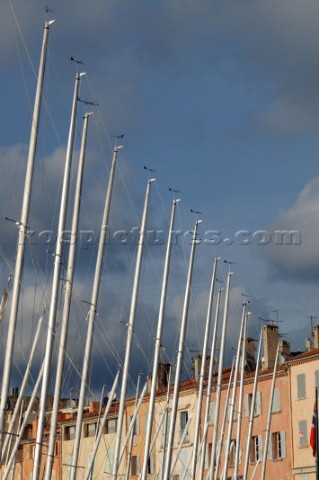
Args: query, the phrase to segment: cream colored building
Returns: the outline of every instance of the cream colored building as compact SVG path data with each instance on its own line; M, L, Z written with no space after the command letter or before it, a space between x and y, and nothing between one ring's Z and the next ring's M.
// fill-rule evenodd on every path
M319 344L318 340L319 326L315 326L314 345L317 348L309 348L309 350L295 357L289 362L290 376L291 419L292 437L291 447L292 455L292 471L294 480L315 480L315 459L312 453L312 449L309 444L313 413L315 401L315 387L319 387Z

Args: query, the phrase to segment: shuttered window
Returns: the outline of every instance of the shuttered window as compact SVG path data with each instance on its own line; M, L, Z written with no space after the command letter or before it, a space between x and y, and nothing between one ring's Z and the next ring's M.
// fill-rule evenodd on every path
M298 375L297 376L297 393L298 399L301 399L305 397L306 395L306 383L305 374L300 374Z
M138 476L140 473L140 460L139 456L132 456L131 459L131 476Z
M185 429L188 422L188 411L182 411L184 412L180 412L180 439L181 439ZM184 442L188 442L189 441L188 432L187 430L185 437L184 438Z
M274 393L272 407L272 413L275 413L280 412L280 390L279 388L275 388Z
M299 422L299 446L304 446L308 445L308 440L307 425L307 421L305 420L303 420Z
M89 466L93 457L93 452L89 452L91 453L88 453L88 466ZM92 470L90 478L92 479L93 478L96 476L95 468L95 464L93 464L93 470Z
M283 431L281 432L273 432L271 435L270 439L269 450L271 449L271 458L274 460L281 459L286 457L286 439L285 432Z
M112 475L112 472L114 460L114 449L109 449L107 450L106 463L106 469L105 473L109 475Z

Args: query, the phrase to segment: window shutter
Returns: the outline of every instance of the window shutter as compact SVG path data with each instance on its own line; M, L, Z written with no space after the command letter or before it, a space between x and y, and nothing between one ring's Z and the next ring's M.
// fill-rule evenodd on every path
M262 439L262 435L258 435L258 451L259 459L262 460L263 456L263 450Z
M257 415L261 415L262 410L261 409L261 392L257 391L256 393L255 410L255 414Z
M144 435L145 437L147 428L148 420L148 411L145 415L144 413L144 427L143 425L144 431Z
M209 419L209 423L213 425L215 425L215 402L213 401L211 402L210 403Z
M304 398L306 395L305 376L305 374L301 374L297 375L297 394L299 399Z
M249 415L249 409L248 394L245 394L244 397L244 404L245 416L248 417Z
M108 449L107 451L106 468L106 473L110 475L112 474L113 465L114 459L114 449Z
M89 452L88 455L88 465L90 465L90 463L93 457L93 452ZM90 478L96 477L95 476L95 463L93 466L92 474L91 472Z
M280 392L279 388L275 388L274 393L272 408L272 412L275 413L280 411Z
M299 445L302 446L308 445L308 441L307 426L307 421L305 420L303 420L299 422L299 436L300 434L299 441ZM301 433L303 433L302 437L301 434Z
M271 461L273 459L272 444L272 434L269 435L268 446L268 457Z
M315 387L319 388L319 370L318 370L316 371L315 372Z
M281 433L280 431L281 448L281 458L285 458L286 456L286 442L285 433L283 430Z
M136 458L136 472L138 476L140 473L140 458L138 455Z
M206 442L205 452L206 450L205 457L205 464L204 468L208 469L207 468L209 467L208 462L208 445Z

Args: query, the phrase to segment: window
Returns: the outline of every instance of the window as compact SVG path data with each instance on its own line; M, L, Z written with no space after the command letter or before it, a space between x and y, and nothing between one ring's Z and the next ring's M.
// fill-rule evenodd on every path
M106 464L106 468L105 473L109 475L112 475L112 472L114 460L114 449L108 449L107 451Z
M307 446L308 444L307 424L307 423L306 419L301 421L299 421L299 446Z
M148 458L147 467L147 474L151 474L154 473L154 468L153 463L154 465L153 458L153 454L151 453Z
M252 406L253 395L251 392L250 394L246 394L244 397L244 401L245 415L247 417L249 417ZM261 409L261 392L257 391L256 394L254 409L254 416L260 415L262 410Z
M91 479L95 477L96 475L95 469L95 465L93 462L93 466L90 477ZM89 452L91 453L88 453L88 466L89 466L93 457L93 452Z
M117 429L117 417L113 418L111 418L107 420L105 425L104 428L104 434L106 434L115 433Z
M306 387L305 374L300 374L298 375L297 376L297 393L298 399L301 399L305 397L306 395Z
M254 436L251 438L249 459L250 463L256 463L257 461L262 459L262 436L260 435L258 436Z
M89 423L84 425L84 437L94 437L95 435L97 425L96 421L95 423Z
M307 473L303 474L301 474L301 476L297 479L300 480L309 480L309 477Z
M319 390L319 370L315 371L315 388L316 386Z
M71 425L73 426L69 426L65 427L64 432L64 440L73 440L75 436L75 425Z
M180 412L180 440L182 437L188 422L188 411L182 411L184 412ZM189 440L188 433L188 429L184 437L184 442L190 441Z
M187 448L182 448L180 452L180 471L179 469L182 478L184 478L184 480L191 480L191 475L189 471L189 467L190 451L189 447Z
M276 460L284 458L286 455L286 447L285 436L285 432L273 432L275 433L271 433L269 449L270 450L269 454L271 459Z
M215 425L214 420L215 422L215 401L211 401L213 402L210 402L209 411L209 422L211 425Z
M138 476L140 473L140 464L139 457L137 456L132 456L131 459L130 467L131 469L131 476Z
M272 413L276 413L280 412L280 389L275 387L274 392L272 407Z
M167 444L168 436L170 425L171 414L167 412L167 409L164 414L165 415L162 426L162 442L161 446L163 447ZM166 427L166 431L165 429Z
M231 441L229 453L229 466L232 467L233 467L235 463L236 445L236 440L234 439L232 440Z
M179 474L175 474L172 476L172 480L179 480Z
M139 415L137 415L135 419L134 425L133 428L133 434L135 435L139 435L140 431L139 426ZM133 416L129 416L129 423L128 428L130 428L131 422L132 422Z

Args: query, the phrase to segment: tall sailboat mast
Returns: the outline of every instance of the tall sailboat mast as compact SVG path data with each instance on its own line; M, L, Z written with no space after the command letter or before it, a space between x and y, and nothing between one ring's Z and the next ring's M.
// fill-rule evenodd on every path
M166 456L167 446L167 435L169 419L169 409L170 389L172 368L171 364L169 368L168 381L166 398L166 402L164 410L163 432L163 447L162 451L161 468L161 480L163 480Z
M79 94L80 79L85 73L81 73L76 75L73 97L71 116L66 156L64 172L61 199L57 238L54 259L53 277L50 308L49 312L48 325L44 363L44 369L40 400L37 432L34 458L33 473L33 480L38 480L39 476L42 451L43 436L48 389L54 337L56 328L56 319L60 278L60 273L64 243L63 238L67 212L67 205L69 194L69 189L71 168L74 140L77 107Z
M56 378L55 385L51 418L49 442L47 453L45 472L44 479L49 480L51 479L52 470L56 438L56 430L58 418L58 412L60 399L63 370L67 337L71 299L73 286L74 266L77 243L77 237L82 188L87 136L88 124L89 116L93 113L85 113L84 118L80 154L77 174L72 223L71 232L71 237L66 275L65 286L64 303L63 307L61 332L59 344Z
M176 207L178 200L174 198L173 202L170 222L164 269L160 304L157 329L155 341L155 347L153 363L152 381L151 388L147 421L144 455L141 479L146 480L147 476L148 456L149 458L153 419L155 400L156 388L158 371L158 367L161 344L163 326L165 310L167 288L172 244L172 240Z
M248 469L249 461L249 456L251 440L254 418L255 408L256 396L258 380L259 367L261 354L262 338L262 331L261 329L258 348L254 381L252 397L251 405L249 415L249 423L247 437L246 450L244 468L243 476L243 480L247 480Z
M246 360L246 352L247 330L247 326L249 314L251 312L247 312L245 316L245 322L244 326L242 346L241 361L240 381L239 398L238 404L237 423L236 443L234 473L234 478L237 478L238 472L238 468L240 452L241 431L242 423L242 409L243 405L244 385L245 368Z
M265 442L263 455L262 460L262 470L260 479L265 480L266 468L267 463L268 447L272 414L272 410L274 393L276 381L277 369L278 362L279 356L279 341L278 343L276 353L275 362L273 372L272 382L270 396L266 429Z
M204 382L206 366L206 362L208 343L209 331L210 333L211 317L216 279L217 262L218 264L219 256L214 259L213 273L212 276L207 312L206 322L204 338L202 354L202 359L200 375L199 384L199 389L197 403L197 413L194 436L193 452L192 463L192 468L191 475L193 479L195 479L196 473L197 458L197 454L199 439L200 421L201 417Z
M9 439L12 438L12 435L18 414L19 414L20 408L23 402L23 398L28 384L29 377L31 370L32 364L39 341L43 323L44 313L40 318L38 324L34 337L28 361L22 382L21 386L19 390L19 394L12 416L9 427L6 432L7 434L4 441L2 455L2 461L3 461L7 449L10 450L10 446L8 449Z
M240 357L243 336L246 314L246 303L243 303L243 307L241 323L240 332L238 342L236 358L232 397L230 405L230 410L228 430L227 435L225 447L224 470L224 474L226 479L227 474L231 444L231 437L232 433L234 416L236 404L237 388L238 373L239 369ZM216 478L218 474L218 469L219 465L216 465Z
M224 352L225 348L226 334L228 315L229 296L230 290L231 272L229 272L227 278L224 309L223 316L222 332L220 349L218 374L216 394L216 399L214 417L214 426L212 443L211 462L208 478L212 480L214 476L215 459L216 455L217 438L219 422L219 416L222 382L223 366Z
M130 475L131 461L133 447L134 437L134 424L136 423L136 419L131 430L131 435L130 437L127 462L126 475L126 480L129 480ZM137 406L139 393L140 387L140 382L142 373L140 372L138 376L138 379L136 388L136 392L134 409L136 410Z
M199 479L202 480L205 464L206 450L207 430L209 418L210 410L210 404L212 385L215 356L217 335L219 319L220 307L222 289L219 287L217 298L215 316L214 327L211 346L211 354L209 367L208 380L206 394L205 416L204 419L204 429L202 442L203 442L200 467Z
M190 296L191 284L196 246L198 242L197 235L198 227L202 220L196 220L189 264L186 287L180 333L175 376L174 392L173 397L170 425L168 437L166 459L164 474L164 480L170 480L172 457L172 451L174 439L175 427L178 403L179 387L182 365L186 330Z
M156 179L149 179L147 185L141 224L139 241L137 253L136 265L133 284L133 288L127 334L125 356L123 371L120 400L118 418L116 438L113 469L112 476L113 480L116 480L120 461L120 453L122 430L123 426L124 412L127 383L129 371L129 366L134 329L139 283L145 234L146 225L151 184Z
M109 223L109 218L113 189L114 179L117 161L118 151L124 147L117 145L114 149L111 169L109 177L108 185L102 221L95 271L88 320L88 326L85 350L84 355L83 362L81 383L79 400L78 405L78 412L75 435L73 448L72 463L70 467L70 480L75 480L79 453L83 415L83 411L85 399L86 384L87 380L93 338L94 326L101 276L104 250L106 235Z
M28 226L33 175L38 132L40 116L42 94L46 57L50 26L54 23L54 20L45 21L43 40L37 82L33 114L32 119L27 165L21 214L18 224L19 228L14 275L13 282L13 291L5 353L1 393L0 408L0 459L2 456L2 451L6 410L6 406L11 374L15 335L23 270L25 248Z

